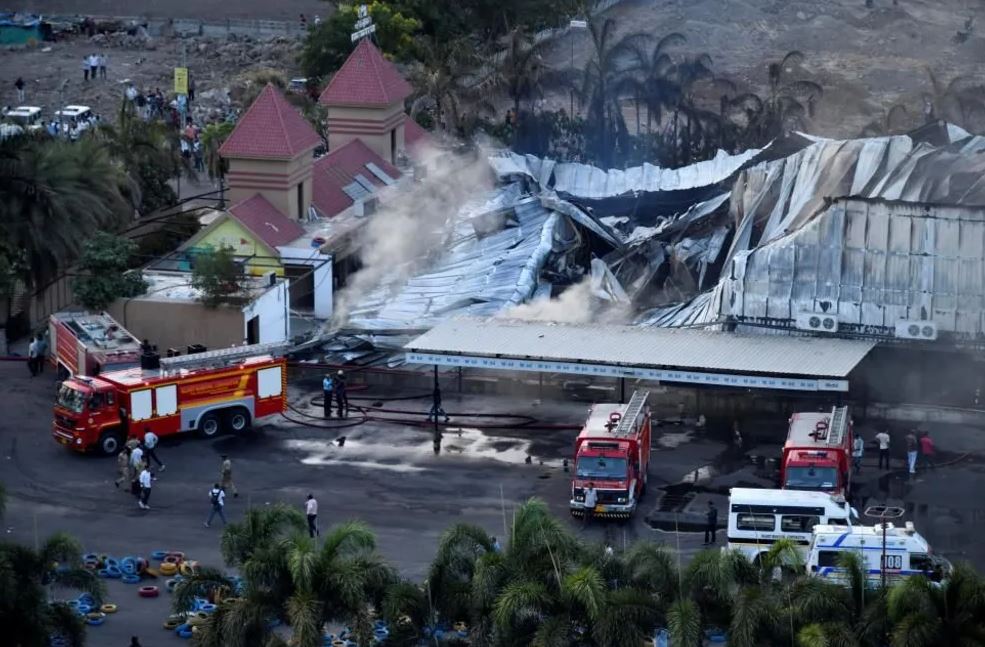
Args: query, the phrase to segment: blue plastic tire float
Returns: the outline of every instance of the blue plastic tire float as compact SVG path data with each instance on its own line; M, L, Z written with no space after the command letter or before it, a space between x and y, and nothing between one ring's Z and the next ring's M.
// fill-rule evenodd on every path
M206 602L199 606L199 610L206 613L212 613L217 609L217 605L210 603Z
M137 561L135 557L128 556L124 558L120 561L120 568L124 574L133 575L137 573Z
M175 630L176 635L181 638L186 639L190 639L192 635L192 626L186 623L178 626Z
M87 625L98 626L104 623L106 618L106 614L99 612L91 612L86 615L86 619L85 621Z
M151 556L154 560L161 561L169 554L168 551L162 550L156 550L151 553Z
M141 576L134 574L125 574L120 578L123 583L132 584L138 584L141 580Z

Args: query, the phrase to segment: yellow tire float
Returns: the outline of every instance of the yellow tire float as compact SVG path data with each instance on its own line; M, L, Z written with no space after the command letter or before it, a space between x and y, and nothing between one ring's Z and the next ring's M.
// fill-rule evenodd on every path
M113 603L107 603L100 606L100 611L107 614L111 614L117 612L118 608L118 605Z
M167 576L171 576L177 574L178 570L178 566L175 564L166 562L161 564L159 570L162 575Z
M187 619L187 623L194 628L195 627L204 623L209 617L208 613L200 612L196 612L189 615Z
M163 628L170 631L174 630L184 622L180 619L176 619L168 618L163 624Z

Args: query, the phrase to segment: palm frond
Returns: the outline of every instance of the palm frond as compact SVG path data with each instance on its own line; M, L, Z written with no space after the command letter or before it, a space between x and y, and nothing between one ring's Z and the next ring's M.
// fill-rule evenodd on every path
M703 629L699 610L696 604L690 599L678 599L671 604L667 613L667 624L672 644L676 647L700 647L703 637Z
M171 606L174 612L185 612L192 609L196 598L208 598L218 592L222 598L234 589L233 582L219 569L205 566L198 569L192 575L186 576L174 587L171 600Z
M287 600L286 605L287 616L292 630L292 637L300 647L320 647L323 641L322 605L317 596L307 591L298 591Z

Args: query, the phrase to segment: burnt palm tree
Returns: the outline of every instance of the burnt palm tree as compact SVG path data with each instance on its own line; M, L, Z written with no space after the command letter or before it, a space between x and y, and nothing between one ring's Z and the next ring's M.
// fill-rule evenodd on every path
M884 136L902 133L906 130L905 122L909 116L905 106L900 104L896 104L883 114L881 118L873 120L864 126L860 133L860 137L875 137Z
M465 39L456 39L449 42L440 42L434 38L420 38L417 46L422 55L422 62L411 72L410 79L415 91L412 97L410 113L413 117L423 110L433 111L436 125L443 130L459 133L465 129L464 100L475 96L476 84L476 71L478 60L473 45Z
M937 120L949 121L965 128L973 128L981 123L985 114L985 88L974 85L969 77L958 76L945 83L931 69L927 68L928 79L930 83L930 92L923 94L925 123L930 123Z
M627 93L633 96L636 115L636 135L641 136L640 110L641 104L646 107L646 137L648 141L644 148L647 152L653 148L652 131L654 126L659 128L665 112L676 106L680 96L680 85L674 75L674 61L668 51L687 42L682 34L674 32L665 36L651 49L647 49L643 43L632 51L635 58L635 72L624 76Z
M816 103L822 96L823 90L820 85L813 81L800 79L792 80L788 78L788 73L794 68L802 64L805 55L795 50L787 53L780 61L768 63L767 72L767 93L762 102L762 109L754 118L750 127L755 145L764 145L782 134L786 130L805 127L807 119L813 116Z

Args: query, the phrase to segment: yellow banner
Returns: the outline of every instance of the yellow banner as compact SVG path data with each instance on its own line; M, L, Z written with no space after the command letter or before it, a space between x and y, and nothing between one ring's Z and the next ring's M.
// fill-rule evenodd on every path
M174 90L176 94L188 95L188 69L183 67L176 67L174 70Z

